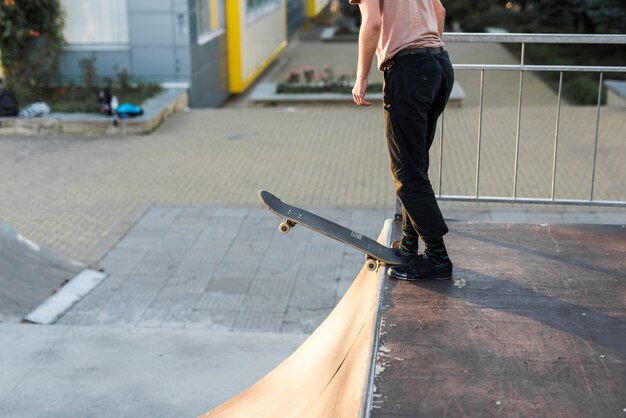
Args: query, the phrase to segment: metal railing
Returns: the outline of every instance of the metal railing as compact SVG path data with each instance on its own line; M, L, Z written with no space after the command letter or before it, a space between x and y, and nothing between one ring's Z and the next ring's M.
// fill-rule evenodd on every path
M442 200L499 202L544 203L615 206L626 206L626 200L599 200L594 198L599 131L600 125L602 87L605 73L626 73L626 66L584 66L562 65L529 65L525 63L526 45L538 43L547 44L605 44L626 45L626 35L525 34L495 33L444 33L444 42L492 43L512 43L521 45L520 63L514 65L500 64L452 64L455 70L472 70L480 72L480 88L478 108L477 150L476 157L476 174L473 195L446 195L442 193L443 161L445 114L441 116L439 156L439 172L437 197ZM598 94L595 116L595 136L591 174L591 185L587 199L564 199L555 197L555 188L557 172L557 162L561 108L563 89L563 76L565 72L599 73ZM520 141L522 125L522 102L525 72L558 72L559 76L553 149L551 191L549 197L531 198L518 196ZM519 83L517 103L517 123L516 127L512 190L511 196L484 196L480 194L481 141L483 136L484 80L485 71L519 71ZM623 138L626 140L626 131Z

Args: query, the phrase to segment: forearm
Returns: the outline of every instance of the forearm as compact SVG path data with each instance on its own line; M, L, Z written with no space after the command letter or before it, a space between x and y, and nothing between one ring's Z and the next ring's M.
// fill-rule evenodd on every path
M445 22L446 11L442 4L439 0L434 0L435 12L437 20L439 36L441 38L443 33Z
M357 79L366 79L368 75L374 58L380 35L381 27L380 23L378 19L367 19L365 14L359 33L359 52L357 68Z

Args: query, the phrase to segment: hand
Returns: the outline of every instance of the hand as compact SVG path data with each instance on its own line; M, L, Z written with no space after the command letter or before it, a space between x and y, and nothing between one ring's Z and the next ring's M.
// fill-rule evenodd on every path
M352 90L353 100L357 106L370 106L373 104L370 102L365 100L365 96L368 84L367 78L363 79L357 78L354 86Z

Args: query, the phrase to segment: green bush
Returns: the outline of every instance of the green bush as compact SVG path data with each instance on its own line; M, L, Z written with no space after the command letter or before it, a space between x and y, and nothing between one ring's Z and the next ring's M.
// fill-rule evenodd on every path
M574 75L566 74L564 76L563 85L564 91L567 98L576 103L583 105L596 105L598 101L598 91L599 81L598 76L594 79L584 75L572 74ZM601 94L601 104L606 104L606 93L604 87Z
M599 31L610 33L619 33L626 21L626 9L618 7L619 0L580 0L577 7L566 7L561 0L529 0L514 2L520 7L516 11L506 10L505 1L491 2L481 2L474 0L450 0L446 3L449 21L457 21L465 31L482 32L489 26L503 27L510 32L529 33L591 33ZM533 65L571 65L626 66L626 49L623 45L549 44L526 44L525 63ZM564 76L563 91L564 97L577 104L589 105L597 103L599 73L573 73L567 72ZM549 71L536 73L554 89L558 89L559 71ZM517 44L503 44L519 60L521 47ZM610 79L626 79L626 73L612 73ZM603 93L602 104L606 101Z
M81 72L81 80L84 87L91 89L97 86L99 80L98 79L97 69L95 64L96 60L95 56L91 57L82 59L78 61Z
M0 3L0 50L2 50L2 60L7 86L15 92L22 100L37 96L37 92L44 86L51 84L58 79L58 70L59 56L64 43L62 31L64 22L62 8L59 0L30 0L26 1L6 0Z
M99 105L97 99L100 88L96 87L88 88L70 83L65 85L43 88L39 99L48 103L54 112L67 112L94 113L99 112ZM125 88L116 83L112 84L111 93L119 98L120 103L128 102L140 105L147 99L157 94L162 91L162 87L156 83L142 83L134 85L130 85Z

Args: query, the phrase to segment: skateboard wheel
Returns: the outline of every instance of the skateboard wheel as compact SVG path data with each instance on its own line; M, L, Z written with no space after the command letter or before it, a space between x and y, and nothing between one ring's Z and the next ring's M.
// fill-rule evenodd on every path
M366 264L369 271L374 271L378 270L378 263L376 260L370 259L368 259Z
M291 225L290 225L286 222L282 222L279 226L279 231L283 234L287 234L291 229Z

